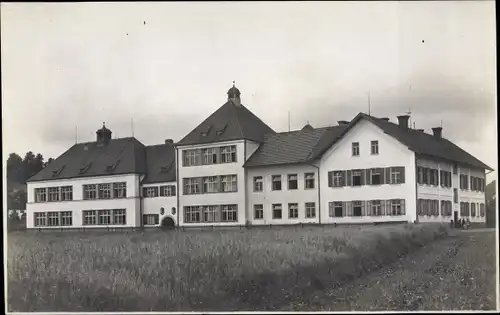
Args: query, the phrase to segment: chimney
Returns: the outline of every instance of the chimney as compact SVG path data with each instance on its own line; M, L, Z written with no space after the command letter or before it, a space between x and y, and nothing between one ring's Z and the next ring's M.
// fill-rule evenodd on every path
M389 121L390 119L388 117L385 117L381 118L381 120Z
M344 120L342 120L338 121L338 124L341 125L345 125L349 124L349 122Z
M398 123L400 127L407 129L408 127L409 115L399 115L401 116L397 116L398 120Z
M165 142L165 144L173 144L173 139L166 139Z
M442 138L442 129L444 128L440 127L434 127L436 128L432 128L433 134L434 136L438 138Z

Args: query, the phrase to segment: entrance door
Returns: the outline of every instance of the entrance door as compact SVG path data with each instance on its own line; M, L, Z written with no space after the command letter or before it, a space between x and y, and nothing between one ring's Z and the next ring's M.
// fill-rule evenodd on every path
M458 211L454 211L454 223L455 227L458 227Z

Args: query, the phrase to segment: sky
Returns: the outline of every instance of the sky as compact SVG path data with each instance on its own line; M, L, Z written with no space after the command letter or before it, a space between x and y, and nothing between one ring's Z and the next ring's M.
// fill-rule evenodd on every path
M76 142L95 141L95 132L105 121L114 138L134 136L146 145L163 143L165 139L179 140L224 103L234 80L241 93L242 103L276 131L288 131L288 112L292 130L301 128L308 122L315 127L334 125L340 120L351 120L359 111L397 121L397 116L411 111L411 124L430 133L432 127L443 126L443 135L493 168L497 166L495 19L494 1L379 2L234 2L58 3L1 3L2 116L4 160L13 151L23 156L28 150L55 158ZM494 171L487 178L487 183L497 177Z

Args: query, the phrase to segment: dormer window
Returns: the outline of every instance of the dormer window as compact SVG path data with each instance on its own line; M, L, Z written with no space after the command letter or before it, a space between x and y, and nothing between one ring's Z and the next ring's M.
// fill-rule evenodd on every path
M221 136L224 132L227 126L227 124L225 125L221 128L217 130L216 134L218 135L216 136Z
M163 173L167 173L170 169L172 167L172 163L166 166L162 166L160 169L160 172Z
M117 166L120 161L119 159L118 162L117 160L114 164L106 166L106 172L111 172L115 170Z
M58 177L64 168L65 167L63 164L63 166L56 170L52 171L52 177Z
M82 168L80 168L79 173L80 174L85 174L88 170L90 167L92 163L90 163L86 165Z
M208 135L210 132L212 128L212 125L210 125L210 126L201 132L201 136L205 137L208 136Z

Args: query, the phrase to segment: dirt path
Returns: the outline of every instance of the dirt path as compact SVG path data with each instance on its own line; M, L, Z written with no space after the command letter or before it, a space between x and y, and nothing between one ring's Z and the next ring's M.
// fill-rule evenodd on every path
M361 278L341 288L325 291L309 301L297 301L288 307L289 310L325 311L369 311L392 310L491 310L496 309L496 282L495 234L491 232L475 232L469 231L465 233L459 232L447 239L426 246L378 271Z

